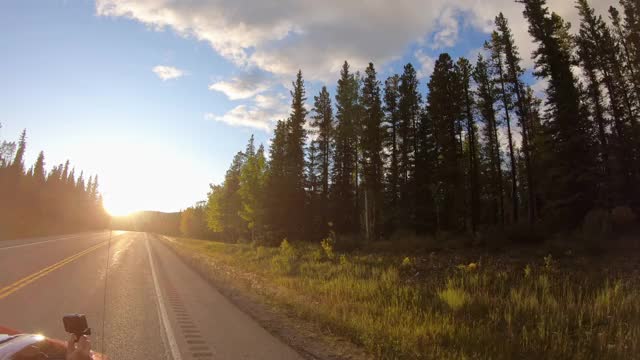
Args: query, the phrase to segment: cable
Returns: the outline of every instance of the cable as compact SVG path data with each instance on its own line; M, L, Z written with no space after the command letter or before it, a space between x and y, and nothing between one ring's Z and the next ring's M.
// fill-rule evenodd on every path
M109 230L110 230L108 246L106 263L105 272L105 282L103 296L103 303L102 326L102 354L106 357L106 352L105 347L106 349L105 333L106 311L107 290L108 278L108 274L110 254L110 250L112 235L112 225L113 219L111 216L110 221Z

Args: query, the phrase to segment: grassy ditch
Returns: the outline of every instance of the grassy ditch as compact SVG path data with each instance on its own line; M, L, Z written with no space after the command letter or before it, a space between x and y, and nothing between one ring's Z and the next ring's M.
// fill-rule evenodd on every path
M283 242L279 248L272 248L175 238L169 245L184 256L190 256L197 263L225 281L242 282L244 288L293 314L297 318L319 324L321 328L347 338L364 349L375 358L448 359L572 358L577 359L610 358L635 358L640 351L640 281L637 256L622 263L575 256L557 259L550 256L512 259L507 255L484 255L447 252L413 256L358 253L337 254L330 243L314 245Z

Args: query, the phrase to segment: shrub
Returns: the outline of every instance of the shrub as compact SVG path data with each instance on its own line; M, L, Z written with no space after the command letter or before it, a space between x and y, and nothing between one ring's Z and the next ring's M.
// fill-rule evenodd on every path
M458 265L457 268L462 271L465 272L473 272L477 271L480 266L479 263L472 262L467 265L463 264Z
M258 246L256 249L256 258L259 260L264 258L267 257L268 253L264 246Z
M438 292L438 297L452 310L456 311L460 309L470 301L470 297L463 289L456 286L449 279L445 288L439 291Z
M416 272L415 259L408 257L404 257L400 265L400 272L405 275L415 274Z
M312 251L310 256L311 256L312 261L317 262L323 261L325 257L325 253L322 248L317 248Z
M321 241L321 246L324 251L325 254L328 259L333 260L335 257L334 249L335 241L332 237L327 237Z
M555 261L550 253L548 255L544 257L544 268L546 272L552 272L554 269L555 265Z
M294 273L296 266L297 255L295 250L288 241L287 239L284 239L281 244L279 250L279 254L272 259L272 269L277 273L286 274L290 274Z
M532 266L531 268L530 264L527 264L524 269L524 277L526 278L530 278L533 270L532 271Z

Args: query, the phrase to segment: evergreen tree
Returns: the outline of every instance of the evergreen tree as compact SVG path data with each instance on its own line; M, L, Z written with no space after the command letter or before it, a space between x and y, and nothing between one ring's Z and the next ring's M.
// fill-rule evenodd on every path
M434 135L434 127L432 119L429 115L428 110L426 105L421 112L420 119L416 133L417 139L417 144L415 162L415 178L414 178L416 189L414 199L415 199L414 220L413 227L418 234L423 234L435 231L438 227L438 221L437 217L438 213L436 208L437 204L434 195L434 174L436 170L436 149Z
M38 156L36 162L34 166L33 174L34 178L35 179L38 186L41 187L45 184L46 179L45 168L44 153L41 151Z
M83 192L85 191L85 187L84 174L82 170L81 173L77 180L76 185L76 189L81 192Z
M610 7L610 13L615 31L623 53L622 59L627 72L628 80L632 85L634 91L636 106L640 100L640 24L638 23L640 20L640 6L636 0L619 0L622 7L624 16L624 21L616 8Z
M316 140L312 140L307 147L306 152L306 163L305 176L306 180L307 216L305 225L308 230L307 239L311 241L321 239L326 235L327 225L323 225L324 222L322 218L323 212L321 208L322 204L321 198L322 192L322 185L320 180L322 169L321 165L322 161L318 143Z
M415 221L415 194L416 190L415 175L415 160L417 144L417 125L420 120L421 112L421 98L417 88L419 84L415 69L410 63L404 66L404 71L400 79L398 109L399 125L398 129L399 139L398 145L400 158L398 169L399 177L399 218L401 227L410 227Z
M239 152L235 155L230 167L226 173L224 183L220 186L212 186L207 205L207 213L208 225L211 230L222 234L227 241L237 241L246 234L247 225L245 220L239 215L242 210L242 200L239 193L241 172L245 162L245 153Z
M265 222L264 211L265 180L266 172L266 160L264 154L264 147L261 145L256 152L255 148L253 135L252 135L247 146L245 153L245 161L240 172L240 181L238 190L242 205L238 215L246 222L252 241L256 240L256 236L262 235Z
M545 129L548 134L549 148L553 154L547 158L551 161L547 164L548 173L545 186L548 207L558 215L559 211L567 221L564 225L572 226L578 223L592 206L593 202L594 187L592 174L594 169L588 120L584 118L580 103L580 96L575 77L571 71L572 59L569 26L556 13L550 14L546 5L546 0L521 0L525 6L524 15L529 23L529 32L538 46L534 53L536 69L535 76L550 80L546 90L547 100L547 109Z
M479 186L479 160L477 152L478 148L477 132L473 113L473 109L475 105L473 92L471 88L471 84L473 68L469 61L465 58L460 58L456 65L456 69L460 82L462 93L462 108L461 110L466 121L466 133L468 149L468 182L470 199L471 227L472 233L475 234L478 228L479 214L480 209L479 198L480 191Z
M353 233L358 231L358 216L356 204L356 161L355 157L357 152L356 116L357 108L357 83L354 75L349 72L349 64L345 61L341 71L341 75L336 90L336 115L335 148L334 156L332 200L336 231L340 233Z
M383 135L382 124L384 116L382 106L380 84L373 64L369 63L365 73L362 92L362 156L364 178L365 226L366 238L377 239L381 233L382 222L383 192L382 180L383 176L383 162L382 157Z
M384 125L385 135L383 139L385 148L389 154L386 172L386 195L388 206L385 207L389 226L394 227L398 225L398 218L399 212L398 208L399 190L399 125L399 92L400 78L397 74L390 77L385 81L384 98L385 123Z
M286 177L286 160L287 128L285 121L280 120L277 124L274 130L274 134L270 148L270 162L267 170L266 189L266 197L265 204L267 208L266 215L268 227L268 236L270 240L276 243L280 243L285 235L286 225L286 198L285 200L287 186Z
M617 203L626 204L634 201L636 207L640 205L640 192L634 184L640 180L640 125L638 121L640 109L640 68L637 39L638 39L637 14L638 5L626 0L620 0L625 16L624 23L617 8L610 7L609 11L613 29L612 37L615 51L608 54L614 54L609 65L616 78L615 83L620 89L625 114L623 120L614 126L619 140L615 145L620 155L616 162L616 168L614 172L622 175L616 181L622 195Z
M305 208L305 162L304 149L307 137L305 127L307 111L305 108L305 100L306 102L304 83L301 72L299 70L291 92L292 100L290 117L287 122L287 132L285 154L286 161L285 165L287 186L286 190L287 212L287 236L291 239L300 239L303 235L300 228L306 217Z
M461 152L459 134L459 120L461 116L461 102L460 83L455 70L453 61L449 55L445 53L440 55L435 63L434 72L428 85L429 93L427 98L428 106L428 113L433 123L436 148L436 176L434 188L438 191L434 195L438 200L438 227L445 230L458 231L464 229L464 187L461 163Z
M515 102L516 112L519 118L519 124L521 129L522 141L521 149L523 153L524 163L523 169L524 169L526 176L522 176L521 179L526 179L526 186L528 190L526 193L529 224L533 223L536 216L535 191L535 186L533 172L533 166L531 162L530 133L529 127L530 116L528 107L526 105L526 94L523 82L521 78L525 71L520 67L521 59L507 20L501 12L495 19L497 39L501 43L501 47L504 53L507 87L509 93L515 96ZM515 199L525 199L525 197L519 196ZM525 184L525 182L517 181L521 184ZM507 123L508 129L510 126L509 121Z
M314 99L313 117L311 124L315 129L317 136L316 142L318 150L318 165L320 168L319 174L320 192L318 210L320 214L320 226L319 231L324 235L327 231L327 226L330 218L329 213L329 194L330 176L332 169L332 161L334 142L334 134L333 113L330 95L324 85L321 91Z
M577 6L581 19L579 34L575 39L577 47L577 54L586 79L586 97L584 102L588 106L592 121L595 125L595 131L597 136L598 152L598 159L601 179L604 184L601 192L602 202L606 207L610 207L612 202L611 195L615 190L612 184L612 176L610 160L610 153L607 130L610 124L610 120L606 116L604 96L602 90L602 82L600 76L604 54L602 53L604 44L604 33L606 26L602 19L595 16L595 11L591 8L586 0L577 0ZM617 106L617 99L613 99L612 106Z
M504 63L504 45L499 33L495 31L492 34L490 43L485 43L485 48L491 52L491 63L496 80L499 93L499 97L504 115L504 120L506 125L508 146L510 165L511 193L510 195L512 203L511 211L514 222L518 222L519 216L519 204L516 161L514 149L514 145L511 126L511 112L513 109L513 101L512 94L508 88L508 78Z
M15 153L15 156L11 164L11 166L15 174L24 174L24 157L26 149L26 129L22 131L19 139L17 149Z
M474 79L477 85L477 104L483 124L482 133L484 138L483 157L486 162L486 170L490 201L493 216L492 223L504 225L504 195L502 186L503 182L502 175L502 165L498 133L498 126L496 113L494 105L497 101L498 91L490 76L489 69L489 65L483 57L479 54L474 73Z

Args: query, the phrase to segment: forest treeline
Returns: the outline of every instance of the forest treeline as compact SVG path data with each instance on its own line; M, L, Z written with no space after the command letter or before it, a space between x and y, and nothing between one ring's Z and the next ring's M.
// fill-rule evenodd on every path
M535 43L533 76L547 82L544 99L537 98L525 78L525 70L508 21L501 13L495 18L495 29L477 59L453 59L446 52L439 56L427 85L427 95L420 94L416 70L409 62L399 74L380 80L372 63L362 73L354 71L344 62L333 98L325 86L313 99L313 109L304 108L307 99L302 75L299 71L291 92L290 118L277 122L270 148L256 147L252 136L245 150L236 154L222 184L212 185L207 202L183 212L182 232L191 235L206 227L231 242L242 238L277 243L285 238L314 240L331 232L354 235L371 240L390 237L399 231L419 234L460 233L473 234L516 227L532 239L538 231L557 232L580 228L587 217L597 223L606 223L611 214L631 220L640 206L640 130L637 119L640 108L640 3L635 0L621 0L618 8L612 6L607 14L597 14L586 0L575 1L581 18L576 36L570 33L570 24L549 10L545 0L520 0L531 40Z
M45 170L45 153L40 152L35 163L26 170L25 165L25 153L27 145L27 135L25 129L17 142L4 140L0 144L0 239L81 231L106 228L109 222L102 204L102 198L98 190L98 176L90 176L87 180L83 172L76 176L76 172L69 162L52 167L50 171Z
M181 212L169 213L154 211L140 211L124 216L112 216L111 221L111 229L158 233L174 236L180 235L180 230ZM207 234L192 232L190 236L197 237L202 239L206 238Z

